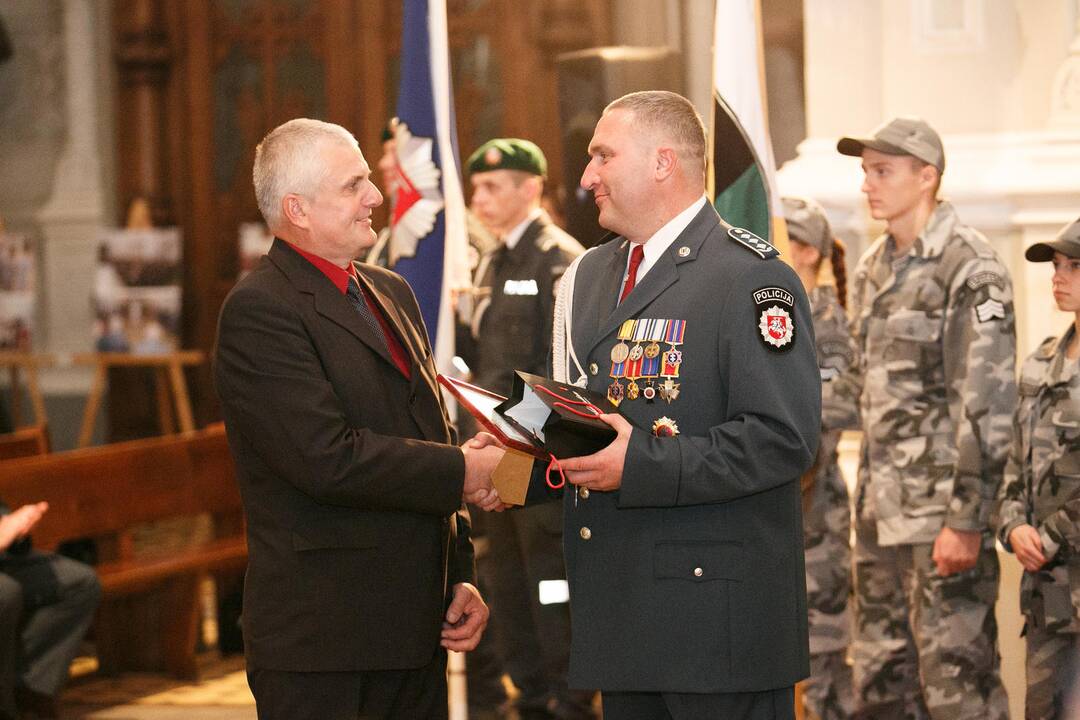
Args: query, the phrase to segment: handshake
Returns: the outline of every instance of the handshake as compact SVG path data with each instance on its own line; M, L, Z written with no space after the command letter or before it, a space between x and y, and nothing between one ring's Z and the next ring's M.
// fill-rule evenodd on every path
M465 473L463 497L466 502L476 505L486 511L500 512L510 506L501 501L492 481L492 474L506 452L494 436L485 432L480 432L461 446L465 461Z

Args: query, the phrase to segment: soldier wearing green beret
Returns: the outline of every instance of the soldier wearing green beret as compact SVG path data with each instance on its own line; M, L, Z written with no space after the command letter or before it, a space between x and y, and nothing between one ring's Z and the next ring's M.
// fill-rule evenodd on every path
M548 166L543 152L531 141L504 137L482 144L465 163L473 187L470 210L500 240L494 250L481 256L473 279L478 298L466 333L459 333L458 351L472 369L475 383L504 395L510 391L514 369L543 375L551 339L556 285L570 262L584 250L579 243L552 223L540 206ZM591 702L593 693L567 690L566 678L570 644L569 611L565 601L541 602L541 582L566 582L562 545L562 505L553 501L505 513L484 514L482 524L489 541L488 556L481 561L481 574L487 574L496 639L508 674L521 692L516 705L521 718L592 718Z

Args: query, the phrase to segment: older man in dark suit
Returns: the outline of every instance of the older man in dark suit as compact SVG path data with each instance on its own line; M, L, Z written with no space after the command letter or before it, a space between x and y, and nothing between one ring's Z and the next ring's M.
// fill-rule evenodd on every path
M249 554L243 613L248 675L261 719L446 718L445 651L475 648L486 622L488 611L473 584L472 553L462 498L483 506L499 505L489 477L502 452L491 447L453 446L425 328L413 294L402 278L388 271L354 262L375 240L370 212L383 201L354 137L340 126L299 118L272 130L256 150L254 182L260 209L276 238L268 255L226 298L219 322L215 375L246 513Z
M601 688L605 720L793 718L793 685L808 674L808 647L799 479L814 457L819 432L820 386L809 305L798 278L768 243L721 220L705 196L705 136L701 119L687 99L669 92L646 92L624 96L607 107L596 127L581 185L594 193L601 224L619 236L585 254L564 274L554 353L556 375L607 395L621 413L603 416L618 432L615 442L592 456L562 460L567 482L564 535L573 627L570 685Z

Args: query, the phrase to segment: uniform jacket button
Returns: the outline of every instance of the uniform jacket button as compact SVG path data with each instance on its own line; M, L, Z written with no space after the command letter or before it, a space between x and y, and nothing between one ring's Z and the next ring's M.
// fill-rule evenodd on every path
M702 577L703 575L703 570L701 567L698 567L694 568L693 573L695 577Z
M590 528L584 526L580 529L579 534L582 539L587 541L592 537L592 533Z
M589 489L585 487L581 487L579 490L579 497L582 499L588 499L590 494Z
M589 370L590 374L594 376L597 375L599 369L597 363L594 362L589 365Z

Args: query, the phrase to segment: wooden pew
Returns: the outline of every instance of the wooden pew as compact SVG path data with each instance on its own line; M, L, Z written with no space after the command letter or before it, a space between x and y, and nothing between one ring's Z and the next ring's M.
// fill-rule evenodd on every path
M103 600L94 630L102 672L111 673L129 669L164 669L182 678L196 677L195 651L198 629L197 582L208 573L243 568L247 555L240 498L222 424L199 431L0 462L0 496L11 508L45 499L51 507L32 533L35 547L51 550L64 540L88 537L97 541L100 562L96 567L103 589ZM131 530L138 525L171 518L212 515L213 539L166 555L134 556ZM154 616L148 624L132 621L138 605L144 610L149 603Z
M49 445L47 431L45 424L41 424L15 430L14 432L0 434L0 461L36 455L43 455L49 453Z

